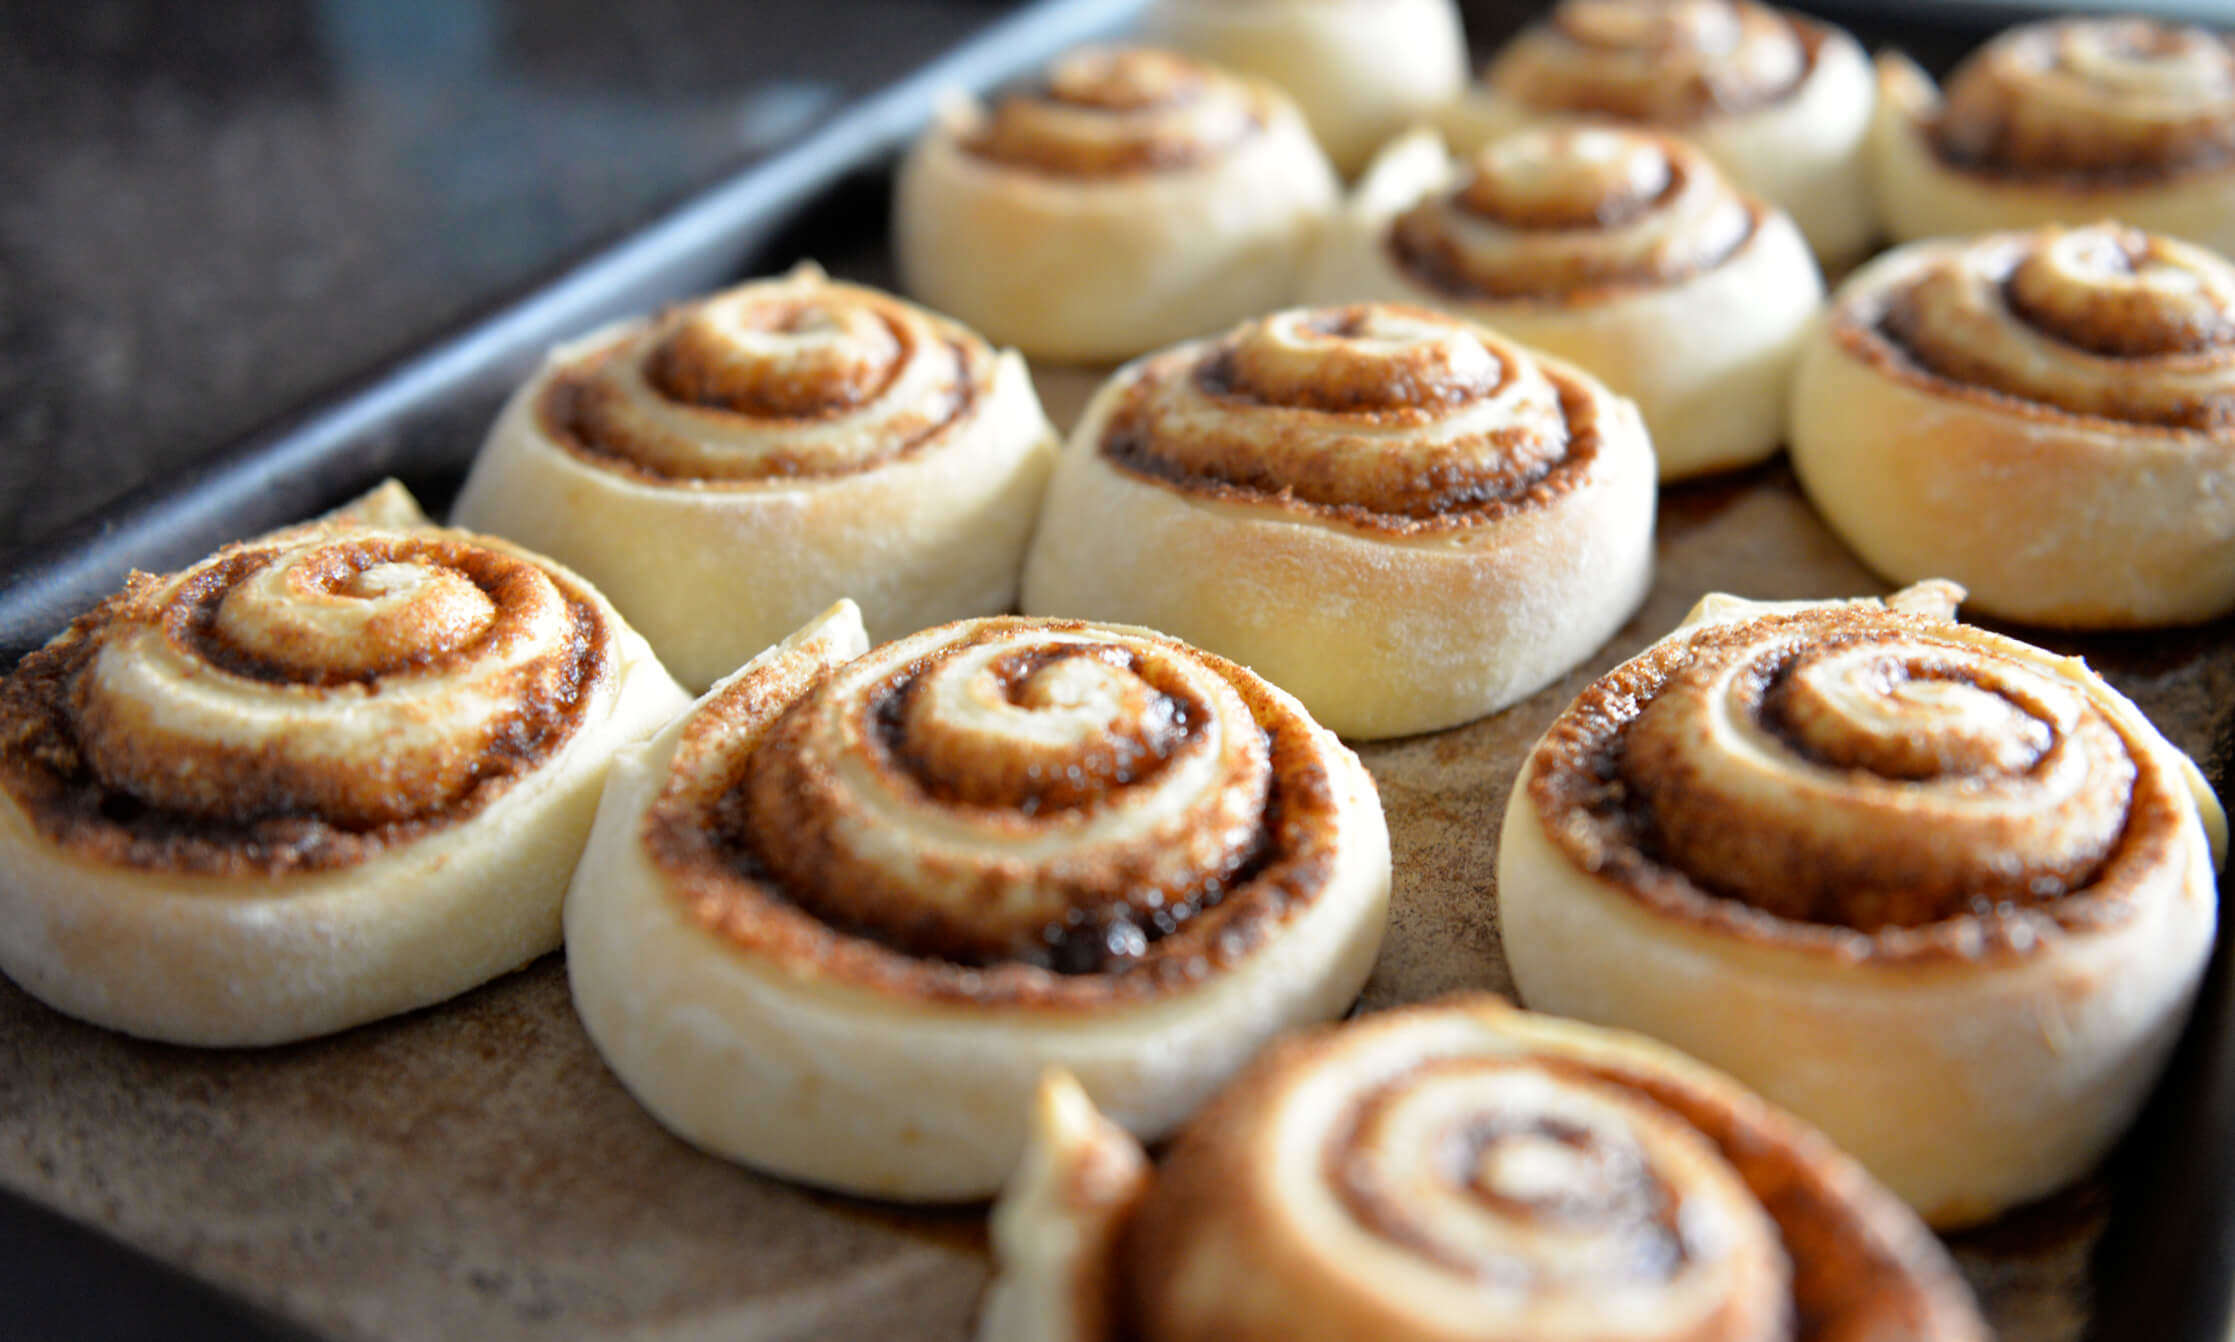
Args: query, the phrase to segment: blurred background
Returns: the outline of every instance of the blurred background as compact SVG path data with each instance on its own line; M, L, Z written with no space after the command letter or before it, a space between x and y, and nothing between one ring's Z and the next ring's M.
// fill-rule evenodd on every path
M0 6L0 558L80 517L513 295L564 262L812 129L849 101L890 81L1017 7L1011 0L236 0L85 0ZM1475 0L1465 5L1473 42L1484 51L1547 4ZM1927 0L1939 27L2001 23L2045 7ZM1901 22L1903 4L1801 4L1857 26L1867 40ZM1919 53L1941 65L1962 49Z

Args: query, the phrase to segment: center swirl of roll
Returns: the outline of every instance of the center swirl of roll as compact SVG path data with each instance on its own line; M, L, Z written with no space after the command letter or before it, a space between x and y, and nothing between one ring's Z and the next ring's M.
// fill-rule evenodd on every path
M71 697L78 749L100 784L160 812L231 823L298 814L343 829L361 830L433 814L458 801L484 778L552 749L570 731L606 640L596 617L539 565L451 534L363 533L226 552L174 580L135 592L76 679Z
M1757 214L1699 151L1667 138L1614 129L1546 127L1517 132L1482 149L1457 190L1427 198L1397 218L1388 240L1397 262L1428 286L1466 298L1553 298L1599 287L1673 283L1723 263L1753 234Z
M1529 30L1502 55L1487 76L1493 86L1529 106L1656 124L1679 124L1712 114L1744 112L1782 99L1807 76L1813 61L1812 48L1792 22L1772 8L1742 0L1562 0L1549 23Z
M1886 333L1924 368L1961 384L1984 387L2074 413L2179 428L2211 430L2235 421L2235 266L2199 248L2117 225L1993 237L1941 254L1891 299L1884 318Z
M655 386L678 402L719 408L751 417L809 419L858 407L883 390L904 362L906 333L890 320L890 315L858 305L821 302L811 299L789 302L713 301L691 308L678 319L651 357L650 375Z
M689 304L572 362L552 377L540 409L551 436L587 457L664 482L738 484L862 471L924 447L965 416L990 385L992 357L981 341L918 308L873 290L831 282L805 268L784 279L753 283Z
M2002 35L1980 50L1951 79L1935 132L1940 151L1953 161L1991 170L2129 177L2223 159L2235 149L2235 46L2205 30L2133 18L2077 20L2029 25Z
M1125 960L1221 899L1266 855L1274 749L1250 702L1214 666L1163 643L991 620L978 633L914 655L877 652L840 668L784 713L746 764L729 804L746 848L792 900L834 923L914 953L972 963Z
M1261 499L1367 525L1457 524L1521 501L1593 431L1552 373L1529 354L1464 321L1421 309L1378 304L1280 313L1243 325L1222 340L1183 348L1143 363L1105 431L1102 450L1116 463L1138 473L1205 490Z
M1701 640L1689 664L1660 689L1630 727L1619 771L1655 852L1705 888L1789 919L1859 928L1912 927L1978 912L2054 899L2087 885L2125 832L2137 771L2124 738L2076 686L2015 660L1897 623L1820 638L1804 624L1765 625L1756 638Z
M1218 155L1257 132L1266 115L1258 97L1246 84L1209 66L1166 51L1141 48L1095 48L1071 54L1052 66L1044 89L1004 98L965 143L972 153L994 162L1062 176L1094 177L1183 168Z
M1775 1226L1716 1147L1679 1115L1617 1085L1527 1057L1490 1055L1423 1057L1392 1077L1342 1096L1341 1118L1325 1134L1324 1168L1340 1213L1369 1235L1476 1287L1481 1304L1468 1336L1769 1339L1786 1337L1788 1268ZM1337 1098L1310 1094L1291 1105L1300 1122Z

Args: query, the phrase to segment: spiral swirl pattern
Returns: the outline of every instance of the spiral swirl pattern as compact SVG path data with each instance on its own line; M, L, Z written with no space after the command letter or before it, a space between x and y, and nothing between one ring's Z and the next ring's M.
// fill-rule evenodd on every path
M1186 168L1219 155L1264 128L1268 113L1251 87L1207 65L1170 52L1144 48L1094 48L1069 55L1052 66L1044 88L1003 99L966 142L967 150L991 162L1066 177L1103 177Z
M1532 1312L1571 1315L1599 1308L1619 1317L1658 1317L1670 1336L1772 1337L1783 1320L1784 1262L1775 1232L1738 1179L1697 1134L1655 1106L1551 1070L1496 1058L1436 1059L1357 1097L1342 1134L1322 1129L1308 1137L1329 1150L1335 1196L1361 1229L1449 1271L1490 1283L1533 1281Z
M861 472L922 451L968 415L993 384L994 356L980 339L923 309L871 289L829 281L814 267L802 267L783 279L748 284L686 305L587 354L550 379L538 408L546 434L584 459L657 482L740 488Z
M533 559L458 532L309 530L229 549L173 578L142 578L24 663L5 689L7 783L51 839L136 866L193 870L324 869L362 860L403 829L454 821L482 806L569 739L612 651L610 627L587 593Z
M1539 745L1530 791L1554 838L1581 866L1616 878L1649 903L1733 922L1721 900L1775 916L1784 932L1805 937L1809 928L1879 935L1879 949L2024 948L2043 926L2083 926L2123 917L2123 898L2160 867L2187 788L2126 715L2045 653L1933 616L1848 605L1711 626L1659 645L1591 688Z
M2077 688L2041 671L1914 626L1823 633L1804 624L1728 647L1697 643L1692 661L1659 690L1631 730L1621 776L1648 816L1651 846L1705 887L1785 918L1873 930L1886 925L1913 927L1992 907L2043 904L2085 887L2107 860L2123 832L2136 772L2124 739Z
M2235 150L2235 46L2211 32L2142 18L2063 20L2024 26L1999 36L1967 61L1948 84L1946 101L1930 131L1941 157L1958 166L2023 176L2068 174L2079 177L2133 180L2226 160Z
M1395 219L1387 239L1395 263L1426 287L1467 301L1572 296L1583 290L1678 282L1721 264L1746 244L1760 223L1761 208L1744 201L1700 152L1672 139L1613 129L1540 128L1505 137L1475 155L1469 176L1453 191L1431 195Z
M2210 431L2226 426L2235 410L2235 266L2199 248L2118 225L1996 235L1934 255L1897 285L1868 290L1849 306L1842 336L1850 351L1884 366L1894 354L1959 389L1978 388L2070 414L2162 427Z
M1519 991L1536 1009L1653 1034L1815 1124L1936 1227L1972 1226L2072 1182L2104 1155L2132 1120L2180 1034L2215 934L2214 868L2225 843L2225 818L2198 771L2133 705L2082 663L1954 620L1959 586L1927 581L1880 601L1765 604L1712 595L1675 631L1580 694L1534 748L1510 799L1499 845L1500 932Z
M1814 1137L1713 1074L1642 1041L1521 1013L1480 996L1400 1010L1287 1041L1267 1053L1183 1132L1132 1216L1122 1257L1122 1313L1146 1342L1275 1338L1785 1339L1804 1327L1814 1336L1980 1337L1983 1331L1938 1247L1892 1202Z
M1215 496L1241 498L1381 533L1426 534L1473 525L1546 502L1573 486L1598 449L1597 400L1571 375L1471 324L1423 309L1378 304L1281 313L1246 324L1216 343L1183 348L1143 363L1101 437L1101 452L1119 468Z
M1681 125L1714 115L1744 113L1783 100L1809 76L1816 54L1810 35L1777 10L1745 0L1562 0L1549 22L1529 29L1494 62L1486 77L1491 86L1525 106L1663 125Z
M930 994L1066 999L1180 984L1242 956L1292 908L1309 904L1330 867L1337 803L1311 721L1243 669L1141 630L1005 617L953 625L903 639L816 676L739 756L721 747L722 711L679 750L676 774L648 821L660 860L700 920L752 946L791 946L811 924L850 934L829 959L844 977L910 982ZM727 693L744 705L757 689L749 677Z

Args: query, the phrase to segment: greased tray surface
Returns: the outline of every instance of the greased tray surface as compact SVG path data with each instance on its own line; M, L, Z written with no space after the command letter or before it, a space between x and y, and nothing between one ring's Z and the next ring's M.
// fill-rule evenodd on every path
M141 1043L59 1017L0 981L0 1184L101 1228L244 1299L333 1338L616 1338L964 1337L985 1272L982 1214L910 1212L808 1192L701 1155L655 1126L600 1063L570 1010L562 960L556 955L452 1003L322 1041L261 1052L205 1052ZM39 556L0 591L0 643L20 653L114 583L107 566L174 564L229 538L317 510L400 468L441 502L507 383L544 343L613 314L812 255L843 276L887 284L882 167L889 148L926 114L931 84L1004 78L1131 8L1123 3L1050 0L870 107L483 327L418 358L329 410L258 442ZM1817 522L1781 464L1664 493L1654 589L1638 615L1584 666L1516 708L1451 732L1362 748L1388 811L1396 869L1391 928L1363 1003L1367 1010L1465 987L1512 991L1499 947L1492 875L1498 820L1522 752L1582 685L1670 628L1703 590L1788 598L1884 591ZM2197 1021L2144 1125L2104 1173L1953 1245L2004 1338L2227 1337L2235 1166L2223 1135L2235 1121L2235 1004L2224 942ZM2235 747L2235 621L2155 637L2033 638L2086 656L2200 762L2224 797ZM1060 420L1076 412L1094 378L1043 369L1042 393ZM119 1258L115 1290L151 1289Z

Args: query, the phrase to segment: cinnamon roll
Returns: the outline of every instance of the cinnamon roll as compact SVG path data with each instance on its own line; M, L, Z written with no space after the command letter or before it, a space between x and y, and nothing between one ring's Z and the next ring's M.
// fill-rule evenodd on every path
M1672 138L1615 128L1538 127L1505 135L1460 166L1428 130L1398 141L1380 156L1322 247L1305 295L1312 302L1395 300L1433 305L1491 326L1515 340L1577 364L1637 401L1652 435L1661 479L1675 479L1759 461L1774 453L1784 434L1788 383L1804 330L1823 298L1822 281L1805 242L1786 214L1734 190L1701 151Z
M912 295L1039 359L1082 362L1117 361L1288 302L1309 249L1337 199L1337 179L1291 99L1274 87L1171 53L1147 49L1088 49L1059 60L1038 90L1010 95L989 110L970 102L954 102L909 154L900 171L894 210L894 243L905 286Z
M601 1054L658 1120L699 1147L791 1178L860 1194L910 1200L962 1200L992 1194L1022 1149L1027 1097L1044 1066L1068 1068L1133 1132L1161 1135L1281 1028L1340 1014L1363 983L1380 940L1391 868L1375 787L1357 759L1286 696L1243 669L1146 630L1009 617L952 624L869 650L856 610L843 603L715 688L688 716L619 763L567 905L569 966L577 1008Z
M1655 498L1653 451L1633 405L1585 374L1452 316L1394 304L1287 311L1243 325L1217 340L1185 344L1127 366L1096 395L1063 452L1027 563L1022 600L1028 613L1122 620L1152 626L1248 665L1297 696L1319 721L1348 737L1385 737L1448 727L1513 703L1589 656L1636 607L1649 583Z
M1865 562L1900 582L1941 574L1965 584L1977 609L2014 620L2076 628L2145 627L2204 621L2235 608L2235 265L2195 247L2114 224L1912 244L1874 262L1840 289L1828 318L1808 339L1796 378L1790 440L1794 467L1813 504Z
M1524 764L1503 827L1496 893L1505 952L1524 999L1536 1009L1648 1032L1730 1073L1822 1130L1938 1226L1968 1225L2058 1188L2090 1167L2128 1125L2164 1063L2188 1011L2215 933L2214 867L2225 857L2226 818L2196 769L2133 705L2080 663L1953 620L1959 590L1943 582L1877 601L1771 606L1713 596L1677 631L1591 686L1555 721Z
M1190 1124L1157 1170L1059 1074L1042 1083L1030 1148L994 1213L997 1274L982 1317L980 1342L1316 1342L1321 1339L1905 1339L1910 1342L1982 1341L1989 1335L1945 1251L1902 1205L1818 1135L1704 1066L1638 1037L1517 1011L1492 996L1470 996L1390 1012L1295 1037L1270 1049Z
M1921 67L1895 52L1879 57L1879 99L1872 146L1877 192L1888 229L1899 240L2112 218L2226 252L2235 252L2235 45L2222 35L2145 18L2062 19L2014 28L1989 42L1955 71L1944 96Z
M1836 272L1862 258L1879 232L1865 159L1875 97L1870 65L1854 38L1835 27L1748 0L1561 0L1548 20L1529 27L1493 59L1479 82L1448 113L1445 125L1455 144L1469 151L1519 126L1550 119L1608 120L1666 130L1700 145L1744 189L1789 212L1826 268Z
M1380 145L1409 126L1428 120L1461 92L1467 78L1467 53L1459 12L1454 0L1158 0L1144 16L1143 27L1153 40L1277 85L1296 99L1316 138L1342 173L1356 173Z
M951 619L1007 609L1057 442L1019 355L997 351L963 326L873 289L831 281L811 263L558 348L508 403L472 468L454 511L456 522L534 546L577 568L605 591L684 683L701 690L842 596L855 598L880 637Z
M231 547L171 576L139 575L0 681L0 969L35 996L73 1016L144 1037L198 1045L272 1044L326 1033L449 998L558 946L561 897L586 837L612 751L646 735L687 701L645 645L584 580L503 541L430 527L396 488L329 519Z

